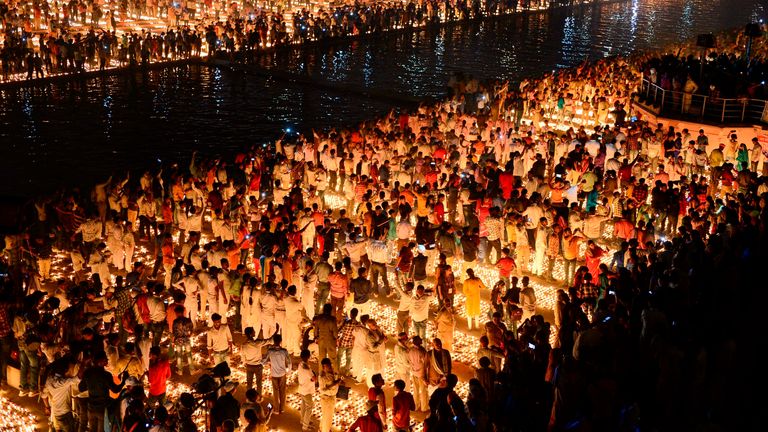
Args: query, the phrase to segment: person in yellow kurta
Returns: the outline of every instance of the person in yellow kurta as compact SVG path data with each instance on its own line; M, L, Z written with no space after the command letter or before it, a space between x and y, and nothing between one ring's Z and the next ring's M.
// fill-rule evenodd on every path
M480 297L481 288L486 288L481 280L474 275L474 270L470 268L466 270L468 276L463 285L463 290L466 300L465 311L466 311L468 327L470 330L474 328L479 328L479 324L478 321L481 314Z

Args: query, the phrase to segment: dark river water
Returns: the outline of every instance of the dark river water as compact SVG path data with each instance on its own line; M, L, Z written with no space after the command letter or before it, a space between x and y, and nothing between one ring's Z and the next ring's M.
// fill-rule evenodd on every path
M379 93L422 98L443 96L450 72L462 71L480 78L506 78L514 80L609 55L624 54L690 38L700 33L735 27L768 16L766 0L629 0L621 2L454 25L439 29L415 31L294 50L263 57L262 66L301 75L328 83L339 83L339 89L293 84L228 70L194 65L123 74L75 82L50 84L36 88L0 90L0 196L28 196L105 179L114 171L143 169L171 161L187 162L192 148L206 154L222 153L275 138L285 126L301 131L350 124L385 113L397 104L390 99L364 97L344 90L345 86L372 89Z

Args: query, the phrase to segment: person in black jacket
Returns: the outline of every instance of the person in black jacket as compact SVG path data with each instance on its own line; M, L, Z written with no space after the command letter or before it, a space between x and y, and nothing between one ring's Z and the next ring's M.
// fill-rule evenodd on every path
M100 432L104 430L104 425L105 411L108 405L112 400L110 396L110 392L119 393L126 381L127 373L121 373L122 379L119 384L115 384L112 374L105 370L107 363L107 356L104 351L100 351L94 354L93 366L85 370L84 374L78 387L81 392L88 391L87 406L88 415L87 418L87 428L88 432Z
M240 403L234 397L232 394L236 389L237 383L230 381L222 387L223 394L217 399L212 408L211 413L211 429L215 430L226 422L228 420L232 420L237 428L240 415Z

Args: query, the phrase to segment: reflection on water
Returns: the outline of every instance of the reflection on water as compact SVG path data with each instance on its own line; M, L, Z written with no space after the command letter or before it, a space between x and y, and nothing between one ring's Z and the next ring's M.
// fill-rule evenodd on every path
M389 111L392 103L344 94L344 85L376 89L407 96L442 97L449 74L457 70L483 78L504 78L515 80L556 68L573 66L583 61L687 39L701 33L741 25L766 15L766 6L762 0L629 0L617 3L455 25L436 30L421 30L322 46L263 56L260 65L340 84L339 91L324 90L205 67L181 67L32 88L0 91L0 170L7 181L0 182L0 195L31 194L105 178L115 169L139 169L171 160L187 163L190 148L209 154L223 152L271 139L288 124L305 131L330 125L345 125Z

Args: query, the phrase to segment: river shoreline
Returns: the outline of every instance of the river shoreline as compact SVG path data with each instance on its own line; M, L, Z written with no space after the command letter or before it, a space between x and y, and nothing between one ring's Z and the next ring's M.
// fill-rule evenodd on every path
M573 9L607 5L627 2L628 0L593 1L593 2L574 5L560 6L544 9L527 10L506 14L492 15L484 17L425 24L420 26L406 27L379 32L344 36L274 47L268 47L255 54L256 58L265 55L281 53L289 54L293 52L315 47L331 47L335 45L358 41L366 41L386 36L425 31L433 31L445 29L460 25L509 19L561 10L569 8ZM0 82L0 90L6 89L42 86L50 83L60 83L135 72L143 70L152 70L176 67L186 65L202 65L207 66L209 61L226 59L226 55L212 58L208 56L202 57L197 56L183 59L169 60L124 66L106 68L102 70L94 70L13 81Z

